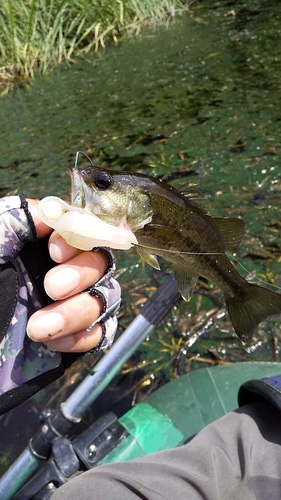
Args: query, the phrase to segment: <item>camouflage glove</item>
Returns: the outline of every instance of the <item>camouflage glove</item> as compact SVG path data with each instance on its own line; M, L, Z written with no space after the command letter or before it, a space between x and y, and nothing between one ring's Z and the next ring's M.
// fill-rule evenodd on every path
M26 334L26 327L28 319L35 311L52 302L45 292L43 285L43 280L46 272L55 265L48 253L48 237L38 240L34 224L25 198L20 195L0 199L0 373L1 377L0 394L0 415L19 404L63 374L65 369L82 354L60 353L51 351L45 343L33 342ZM112 344L117 327L116 312L120 304L120 286L112 277L115 267L114 256L109 250L110 264L106 276L85 292L101 297L104 305L101 315L96 322L101 322L103 327L103 336L100 344L94 351L108 347Z

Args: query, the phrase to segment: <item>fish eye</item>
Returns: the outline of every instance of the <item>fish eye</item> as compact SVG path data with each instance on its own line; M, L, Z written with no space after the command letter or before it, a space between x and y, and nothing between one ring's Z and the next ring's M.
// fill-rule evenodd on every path
M96 187L97 187L101 189L106 189L113 185L113 179L109 173L105 172L99 172L95 177L94 184L95 182Z

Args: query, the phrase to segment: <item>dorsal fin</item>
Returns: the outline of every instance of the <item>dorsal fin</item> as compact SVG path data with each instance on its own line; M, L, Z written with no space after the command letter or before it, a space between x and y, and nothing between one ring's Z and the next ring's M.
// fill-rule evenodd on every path
M187 182L179 187L178 190L180 194L189 199L196 200L200 200L205 198L203 194L197 191L197 184L192 184Z
M220 233L223 238L225 245L225 251L233 251L241 242L243 238L245 230L245 224L243 220L238 218L222 218L212 217L212 220L215 224Z

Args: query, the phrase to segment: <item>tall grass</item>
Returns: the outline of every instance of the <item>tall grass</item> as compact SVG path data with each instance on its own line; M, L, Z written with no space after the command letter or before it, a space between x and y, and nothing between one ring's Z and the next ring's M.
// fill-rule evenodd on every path
M72 61L74 56L92 50L97 51L100 46L105 47L106 40L113 39L116 43L119 37L126 32L138 32L143 26L168 19L187 10L188 6L188 0L0 0L0 81L12 81L19 78L32 78L36 72L46 74L63 61Z

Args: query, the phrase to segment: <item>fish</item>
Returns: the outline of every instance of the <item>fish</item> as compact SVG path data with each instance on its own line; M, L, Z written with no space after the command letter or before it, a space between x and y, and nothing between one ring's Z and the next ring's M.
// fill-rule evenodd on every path
M190 301L199 276L209 280L222 290L225 302L234 330L243 343L249 341L258 325L268 318L281 313L281 294L255 284L247 282L237 271L226 254L232 252L242 241L245 231L245 223L241 218L221 217L212 217L200 205L200 196L194 186L186 185L178 189L160 179L142 173L118 172L100 168L92 165L86 168L75 167L72 171L72 205L90 211L108 224L128 226L135 236L137 241L135 247L143 260L156 269L160 269L159 257L167 261L173 269L179 290L184 300Z

